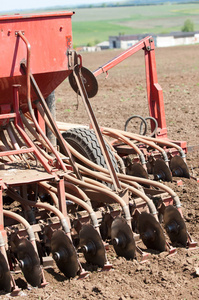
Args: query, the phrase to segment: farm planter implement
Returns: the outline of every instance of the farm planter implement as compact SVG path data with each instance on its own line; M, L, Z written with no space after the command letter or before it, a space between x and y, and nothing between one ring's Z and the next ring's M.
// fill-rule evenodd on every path
M0 71L0 151L0 288L8 292L16 293L20 291L11 272L21 270L27 282L33 286L45 286L46 282L43 269L53 265L53 261L67 278L78 276L83 278L89 274L82 267L79 252L83 253L87 262L107 270L111 268L106 252L107 241L111 242L117 254L128 259L135 258L137 252L144 260L146 255L139 245L141 239L145 247L159 251L175 252L171 244L194 247L196 244L187 232L181 209L180 199L170 188L157 181L148 180L145 164L150 163L150 156L163 156L156 178L166 179L162 174L167 171L169 159L164 147L168 147L171 157L175 151L181 154L171 158L170 169L174 158L181 156L184 164L184 151L175 144L168 141L163 106L162 91L157 83L151 83L151 77L155 80L154 56L146 55L154 52L153 43L150 36L131 49L144 48L148 65L147 83L151 116L157 119L159 128L154 137L142 136L122 131L99 127L88 98L97 94L97 82L94 75L98 75L100 71L92 73L83 67L81 58L72 48L71 12L62 12L36 15L0 16L1 32L1 47L2 61ZM45 100L68 76L74 91L80 94L90 118L93 129L73 129L61 134L57 124L53 118ZM128 152L134 150L139 156L135 163L130 165L137 171L129 176L125 171ZM59 147L55 147L46 135L46 127L50 130L58 142ZM103 138L102 133L117 140L111 144ZM149 150L149 146L156 150L152 155ZM94 142L89 149L89 138ZM121 151L123 144L129 147ZM180 169L184 168L180 159ZM139 169L142 176L137 177ZM102 71L110 68L103 66ZM161 107L161 116L157 115ZM170 240L170 243L166 237L166 231ZM135 145L134 140L140 143Z

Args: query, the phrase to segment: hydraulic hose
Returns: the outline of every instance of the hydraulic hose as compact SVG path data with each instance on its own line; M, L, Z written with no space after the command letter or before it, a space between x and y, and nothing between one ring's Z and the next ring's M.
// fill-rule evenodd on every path
M144 168L146 169L146 161L144 155L140 149L130 140L127 138L122 134L117 131L110 129L105 128L107 129L103 130L101 128L102 133L106 135L110 136L114 138L116 138L124 142L128 145L134 149L139 156L141 162Z
M152 200L149 198L147 196L144 192L142 188L137 184L139 188L139 190L136 188L128 185L124 183L121 183L122 188L126 189L126 188L134 194L139 197L143 199L146 203L149 208L150 212L156 217L158 213L154 204ZM106 176L94 171L87 169L88 172L85 172L90 175L91 175L95 178L105 181L109 183L113 183L112 182L111 178L106 177ZM86 178L84 178L85 183L86 182ZM84 170L86 169L84 166ZM81 170L81 165L80 168Z
M49 211L51 211L59 218L63 228L66 233L70 233L70 229L67 221L63 214L58 209L51 205L46 203L37 202L29 201L31 200L26 200L23 198L16 192L11 188L9 187L7 191L6 192L10 198L11 197L14 201L15 200L23 204L26 204L30 206L41 208L43 208Z
M64 178L68 181L73 183L74 184L97 191L110 197L111 198L121 206L123 210L125 217L130 227L131 227L131 217L130 213L129 208L125 201L120 197L113 192L106 189L100 188L102 187L94 186L93 184L89 184L85 182L79 180L67 174L64 174Z
M70 194L65 192L65 197L75 203L79 205L85 209L89 214L95 228L98 228L99 226L96 216L96 215L91 206L82 200ZM57 194L58 192L57 188L52 186L49 184L45 182L41 182L40 185L44 187L45 186L48 190L53 192Z
M129 133L125 131L111 129L109 128L104 127L102 128L101 129L102 133L105 134L110 132L114 132L116 137L118 135L120 138L120 135L124 135L126 138L133 139L139 142L144 143L153 148L159 151L162 155L164 159L168 166L168 161L169 161L166 153L165 150L160 147L153 142L147 140L147 142L145 136L141 136L136 134Z

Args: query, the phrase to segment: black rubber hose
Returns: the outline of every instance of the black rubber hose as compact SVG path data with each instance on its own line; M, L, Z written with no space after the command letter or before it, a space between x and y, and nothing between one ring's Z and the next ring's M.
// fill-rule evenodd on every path
M134 118L138 118L141 119L142 123L141 124L143 124L143 122L145 126L144 131L142 135L145 135L147 131L147 124L145 120L142 116L136 115L134 115L130 117L126 120L124 128L124 131L127 131L127 127L129 122L130 122L130 120ZM141 126L140 124L140 129L141 127ZM141 134L140 132L139 134Z
M157 120L153 117L149 116L150 117L146 117L145 120L145 121L150 120L152 120L155 124L155 128L151 134L148 136L153 137L156 135L158 126ZM143 124L143 122L141 122L140 129L140 135L142 130Z

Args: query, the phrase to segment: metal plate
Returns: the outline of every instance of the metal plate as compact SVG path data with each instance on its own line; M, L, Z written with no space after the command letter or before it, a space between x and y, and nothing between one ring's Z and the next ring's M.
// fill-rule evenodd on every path
M157 159L154 164L153 175L154 175L154 179L156 180L160 180L170 182L172 182L172 175L170 170L166 164L165 161L161 160L162 159Z
M143 242L146 246L147 248L156 250L162 252L166 250L166 242L164 233L160 225L154 217L154 216L148 213L144 212L143 212L139 215L138 222L138 229Z
M170 162L170 168L172 172L172 175L177 177L181 177L190 178L189 170L188 169L187 165L181 156L176 156L172 157L172 158Z
M163 217L164 223L165 228L170 239L172 243L178 243L185 247L186 247L188 239L188 237L185 223L180 213L176 208L171 205L170 205L165 208L165 209Z
M53 256L60 271L68 278L74 277L76 276L79 269L79 264L77 256L76 250L73 245L72 242L68 236L61 230L58 230L53 233L51 241L51 249Z
M121 256L126 258L127 259L134 259L135 255L135 241L133 235L133 233L131 229L124 218L117 216L112 223L111 230L111 239L115 250L118 256Z
M94 77L93 73L86 68L85 67L81 67L80 71L80 75L84 84L88 97L88 98L92 98L93 97L97 94L98 90L98 83L95 76ZM73 73L71 73L68 78L69 78L69 82L73 90L79 95L80 95L80 93L75 79Z
M88 224L84 224L79 234L80 238L80 247L81 247L85 257L86 261L95 265L98 265L99 267L103 267L106 261L106 255L104 245L101 238L99 234L94 228L92 225Z
M22 271L27 282L33 286L39 286L41 285L43 276L42 275L42 271L39 258L31 242L25 238L20 238L18 245L16 245L17 253L17 257L21 266ZM20 262L24 262L24 264L21 264Z
M3 290L7 292L11 292L12 287L11 284L11 276L10 271L8 267L8 265L4 256L0 251L0 290Z

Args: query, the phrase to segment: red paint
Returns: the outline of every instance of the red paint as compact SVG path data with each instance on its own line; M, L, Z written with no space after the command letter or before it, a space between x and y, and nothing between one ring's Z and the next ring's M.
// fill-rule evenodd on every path
M67 50L72 48L72 30L71 17L74 12L61 12L57 13L49 13L33 15L25 15L4 16L0 17L0 43L1 57L3 57L0 68L0 79L1 95L0 104L5 104L12 103L12 84L20 84L21 86L19 91L20 107L23 111L27 111L26 98L26 78L24 74L22 77L22 71L20 68L20 63L26 59L26 47L23 41L17 34L18 31L22 31L30 44L31 48L31 55L30 68L32 73L35 77L43 95L46 98L71 72L68 68ZM37 98L34 92L32 90L32 101Z

